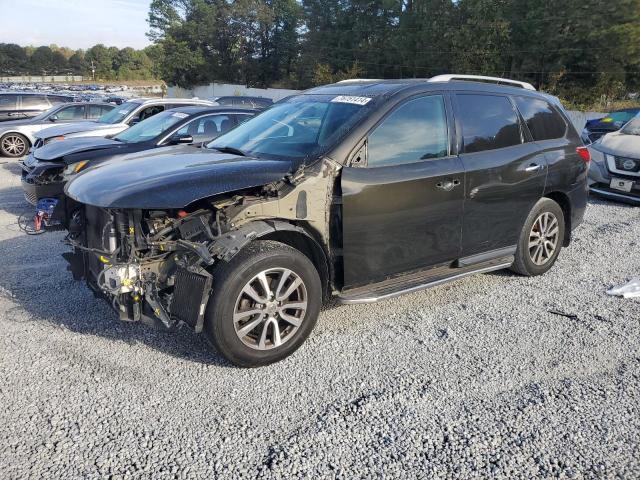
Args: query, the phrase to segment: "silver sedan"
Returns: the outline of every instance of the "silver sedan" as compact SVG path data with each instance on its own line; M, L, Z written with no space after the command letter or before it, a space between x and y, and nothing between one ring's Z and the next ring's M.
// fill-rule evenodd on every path
M104 103L66 103L55 106L35 117L27 119L0 122L0 156L11 157L23 157L29 150L35 140L35 134L45 128L62 123L92 121L113 109L115 105Z

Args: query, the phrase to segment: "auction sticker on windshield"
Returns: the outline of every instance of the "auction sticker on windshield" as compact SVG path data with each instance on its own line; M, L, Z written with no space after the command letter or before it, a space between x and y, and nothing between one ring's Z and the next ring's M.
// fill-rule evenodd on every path
M368 97L352 96L341 96L334 97L331 101L333 103L347 103L359 105L365 105L372 99Z
M188 114L180 112L175 112L171 115L174 117L180 118L183 119L188 117Z

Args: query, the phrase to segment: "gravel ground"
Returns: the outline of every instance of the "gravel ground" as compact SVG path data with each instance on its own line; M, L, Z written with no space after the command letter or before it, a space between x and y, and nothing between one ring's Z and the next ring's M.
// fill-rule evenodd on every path
M169 334L137 324L119 323L114 313L65 271L61 232L28 238L17 229L16 216L27 208L20 191L17 164L0 164L0 301L0 478L269 478L598 477L640 478L640 301L606 296L605 289L640 274L640 209L592 199L583 225L576 231L574 243L562 252L555 268L540 278L524 278L503 272L482 275L374 305L326 307L311 337L294 356L270 367L248 370L233 368L208 349L204 339L186 330Z

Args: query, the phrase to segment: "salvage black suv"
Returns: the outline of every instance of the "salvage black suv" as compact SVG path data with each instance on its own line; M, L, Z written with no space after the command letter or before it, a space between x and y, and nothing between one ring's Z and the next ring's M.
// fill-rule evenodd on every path
M76 278L85 278L92 289L107 298L125 321L155 321L169 328L185 323L205 335L223 356L239 366L259 366L285 358L300 346L315 326L323 300L333 296L346 303L372 302L477 273L510 268L523 275L539 275L551 268L586 209L588 153L556 98L534 91L532 86L500 79L501 85L446 77L423 80L350 81L316 88L288 98L208 144L207 148L171 155L154 152L132 159L115 159L87 170L67 185L64 217L73 251L65 255Z

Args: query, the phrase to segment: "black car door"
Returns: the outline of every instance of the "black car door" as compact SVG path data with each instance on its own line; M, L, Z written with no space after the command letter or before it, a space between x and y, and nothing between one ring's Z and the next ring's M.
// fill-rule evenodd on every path
M547 163L544 153L528 138L514 104L508 96L477 93L456 93L455 98L455 111L460 155L466 174L464 217L462 239L462 257L515 246L526 218L533 206L543 194L547 169Z
M447 96L442 94L426 94L405 101L393 109L369 133L363 148L366 152L364 165L343 167L341 182L343 226L344 284L348 287L379 281L394 275L425 267L455 260L460 252L464 172L459 158L451 153L452 119Z

